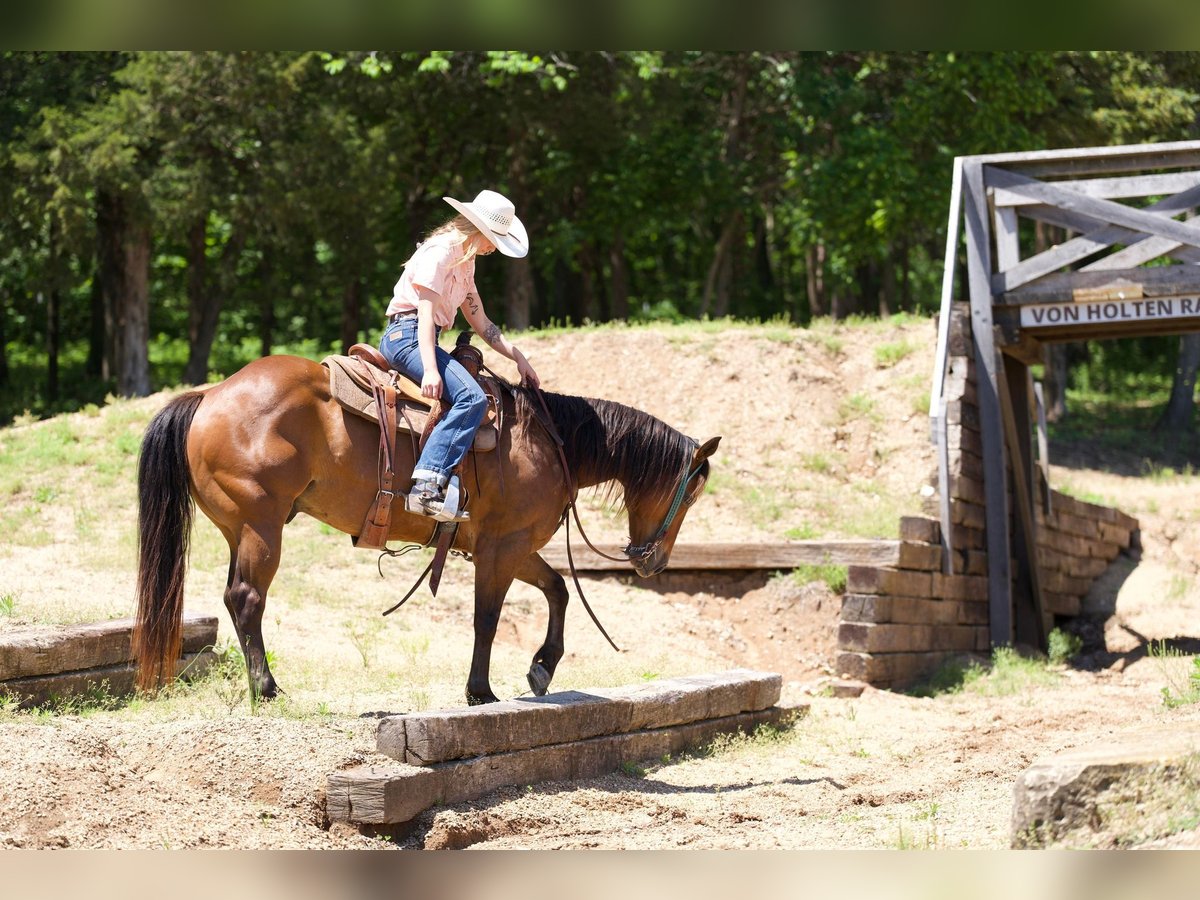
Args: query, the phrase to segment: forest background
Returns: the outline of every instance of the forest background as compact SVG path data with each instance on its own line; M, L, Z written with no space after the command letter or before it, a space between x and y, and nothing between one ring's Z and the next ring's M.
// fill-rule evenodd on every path
M529 258L479 266L479 286L491 316L509 330L582 323L719 318L790 321L935 312L939 294L952 162L958 155L1197 138L1200 53L1120 51L442 52L1 52L0 57L0 425L173 385L218 380L260 354L287 351L318 357L360 340L376 341L392 286L415 245L448 214L442 195L468 199L487 186L512 197L533 238ZM1191 337L1064 346L1046 368L1053 415L1063 416L1067 382L1091 390L1151 381L1176 415L1160 419L1181 435L1191 434L1200 343ZM1046 246L1065 238L1047 227L1032 238Z

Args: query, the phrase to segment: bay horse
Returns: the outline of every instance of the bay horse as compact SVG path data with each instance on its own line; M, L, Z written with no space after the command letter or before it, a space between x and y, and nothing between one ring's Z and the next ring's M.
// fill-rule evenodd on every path
M138 466L139 558L134 646L139 688L150 692L171 680L180 653L184 584L194 505L214 523L228 542L230 558L224 599L246 661L251 689L263 698L275 697L279 689L267 662L261 627L268 590L280 564L283 526L303 512L347 534L357 534L378 487L379 427L345 410L331 395L327 368L309 359L280 355L257 359L218 385L180 394L155 415L144 434ZM497 701L489 682L490 654L504 599L514 579L540 588L549 607L546 639L534 655L528 677L536 693L544 694L564 651L563 636L568 594L564 579L537 554L562 523L570 496L562 457L578 489L607 485L627 510L630 541L626 553L638 575L649 576L664 570L687 510L704 490L719 436L701 444L645 412L611 401L545 393L543 407L530 389L506 384L501 392L504 426L495 450L466 459L462 483L471 489L470 516L459 528L452 548L470 554L474 564L474 648L465 693L470 705ZM389 539L425 543L435 523L394 503ZM399 440L396 467L403 488L416 461L410 441ZM562 455L538 413L548 412L562 442Z

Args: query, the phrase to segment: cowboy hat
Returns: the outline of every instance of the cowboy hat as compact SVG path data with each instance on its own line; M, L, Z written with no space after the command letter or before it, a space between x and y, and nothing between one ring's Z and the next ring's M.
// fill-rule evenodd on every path
M449 197L442 198L470 221L506 256L520 258L526 256L529 250L527 233L524 225L516 215L513 203L501 194L490 190L483 190L468 204Z

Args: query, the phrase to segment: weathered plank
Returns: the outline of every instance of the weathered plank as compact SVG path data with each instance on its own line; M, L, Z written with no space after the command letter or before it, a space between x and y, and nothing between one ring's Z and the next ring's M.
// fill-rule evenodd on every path
M420 767L397 762L391 766L362 766L330 774L327 781L326 810L329 819L367 825L392 825L407 822L434 804L449 804L475 799L503 786L593 778L616 771L625 763L659 758L707 743L718 735L740 731L749 733L762 724L783 726L807 712L807 703L796 707L778 707L664 728L602 736Z
M1109 199L1171 195L1200 184L1200 172L1186 171L1169 173L1084 179L1069 182L1070 189L1082 195ZM994 191L993 204L997 207L1024 206L1035 202L1019 194L1001 188Z
M112 666L131 660L130 643L134 621L131 617L109 621L58 627L38 627L15 630L0 634L0 683L14 679ZM193 654L215 644L217 636L217 618L210 616L185 616L183 620L183 650Z
M994 298L991 286L992 256L987 227L987 200L984 188L984 169L979 161L971 161L964 166L967 194L965 206L972 333L975 349L977 386L985 473L985 533L989 564L988 587L992 642L996 645L1010 644L1012 635L1010 536L1008 531L1007 450L1004 442L999 393L1000 352L995 343L992 312ZM956 523L976 524L972 521L952 516Z
M780 698L781 675L737 669L714 674L668 679L631 687L563 692L460 709L434 711L387 717L381 720L376 741L379 752L410 764L427 765L451 760L587 739L595 736L661 728L770 708Z
M736 543L708 543L678 544L673 548L668 570L683 570L789 569L804 565L836 564L841 565L898 565L901 552L901 542L893 540L814 540L764 544ZM630 563L605 559L584 546L572 546L572 554L578 571L631 571ZM565 544L552 544L539 551L543 559L557 571L569 571ZM625 545L597 543L598 550L620 557Z
M1200 267L1192 265L1169 265L1163 266L1056 273L997 297L997 304L1018 305L1064 302L1075 303L1078 291L1088 291L1095 294L1111 288L1114 296L1132 286L1140 289L1145 298L1180 296L1197 296L1200 292Z
M137 668L132 661L109 666L13 679L0 683L0 691L15 697L22 708L39 705L51 700L85 695L95 691L103 691L115 698L133 693ZM204 675L218 658L210 649L194 653L184 653L177 665L177 674L187 681Z

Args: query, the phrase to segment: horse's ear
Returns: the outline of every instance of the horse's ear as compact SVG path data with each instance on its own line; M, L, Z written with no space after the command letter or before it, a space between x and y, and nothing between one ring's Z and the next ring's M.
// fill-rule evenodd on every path
M721 440L721 435L708 440L697 449L695 453L695 461L699 462L709 458L716 450Z

